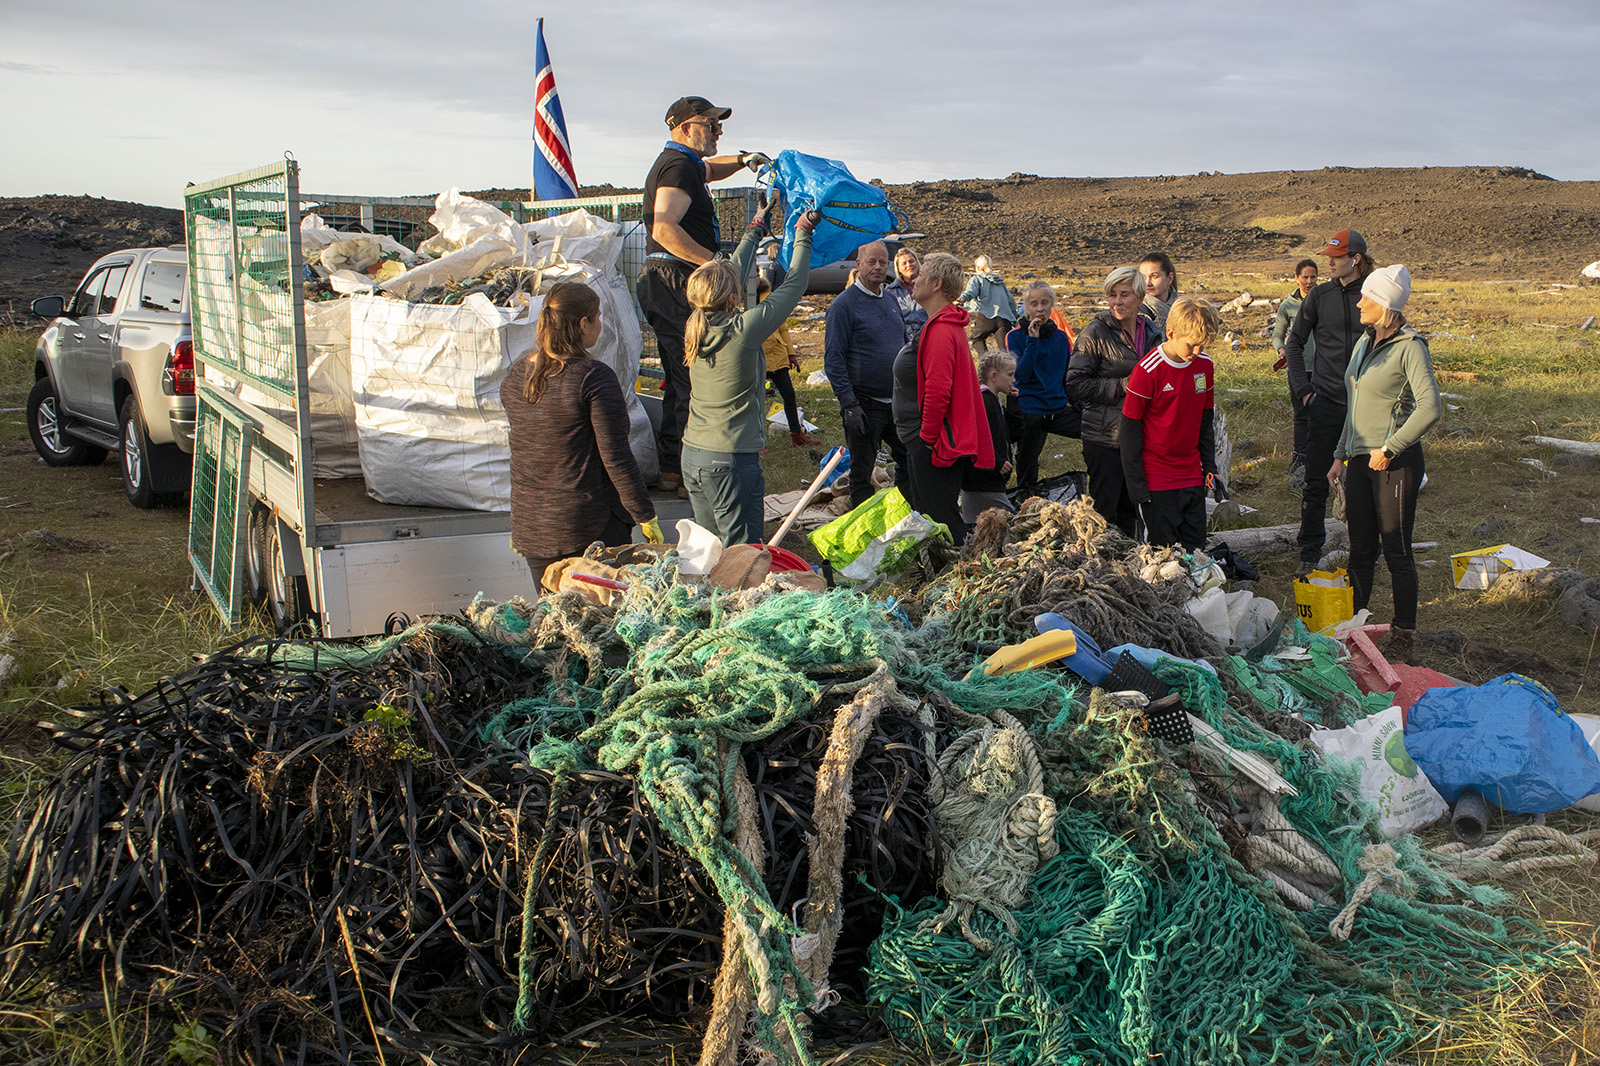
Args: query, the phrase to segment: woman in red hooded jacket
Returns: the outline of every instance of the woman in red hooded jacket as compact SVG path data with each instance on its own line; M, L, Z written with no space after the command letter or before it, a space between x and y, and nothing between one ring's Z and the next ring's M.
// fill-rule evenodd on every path
M967 532L958 503L964 472L975 464L982 468L994 467L993 445L967 335L968 313L954 302L961 292L964 278L961 263L953 256L936 252L925 259L911 295L929 314L918 341L916 369L917 406L920 413L920 433L906 445L914 508L948 527L957 546L963 543Z

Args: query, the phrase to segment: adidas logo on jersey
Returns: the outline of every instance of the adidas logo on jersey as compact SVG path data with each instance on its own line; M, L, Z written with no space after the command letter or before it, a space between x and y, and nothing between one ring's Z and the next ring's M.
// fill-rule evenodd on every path
M1170 382L1164 384L1162 392L1171 392L1175 391L1173 386Z

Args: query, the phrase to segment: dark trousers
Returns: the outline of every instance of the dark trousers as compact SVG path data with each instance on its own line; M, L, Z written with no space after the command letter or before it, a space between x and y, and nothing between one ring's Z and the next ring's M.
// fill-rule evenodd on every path
M773 384L782 399L786 417L791 434L802 433L803 425L798 414L797 399L789 368L785 367L778 370L767 372L767 377Z
M988 351L988 338L998 333L997 348L1004 349L1006 336L1015 325L1011 320L990 317L980 313L973 313L971 317L970 338L974 351L981 353Z
M1047 415L1034 415L1020 413L1018 434L1016 440L1016 465L1019 487L1031 486L1039 481L1039 458L1050 434L1081 439L1081 414L1076 408L1068 407L1062 411Z
M1301 561L1314 564L1320 561L1326 538L1324 525L1329 488L1327 476L1345 422L1346 406L1315 394L1306 408L1307 432L1305 450L1306 484L1301 507L1301 525L1298 540Z
M606 525L598 539L608 546L619 546L631 543L633 525L613 514L609 517ZM549 565L561 559L582 554L590 546L586 544L584 547L564 555L541 557L525 556L536 585L541 591L545 591L542 584L542 576Z
M954 543L958 546L964 543L967 529L959 504L962 481L972 464L971 457L965 457L948 467L934 466L931 447L918 436L905 446L910 475L910 493L907 497L915 510L949 527Z
M887 446L896 468L894 484L909 499L910 476L907 467L907 450L895 431L890 404L859 397L857 401L862 409L865 420L865 433L860 436L846 435L846 444L850 454L850 473L849 484L852 509L867 501L874 493L871 477L881 443Z
M725 547L737 544L758 544L763 540L764 520L764 473L756 453L728 453L705 451L693 446L685 446L682 453L683 482L688 493L696 523L717 535Z
M662 419L657 443L660 468L663 473L679 473L682 434L686 425L690 398L690 375L684 360L684 333L691 310L686 294L687 279L694 269L687 264L648 259L645 268L639 276L637 286L639 304L655 336L664 375Z
M1293 425L1293 450L1292 465L1303 465L1305 461L1308 426L1308 415L1302 397L1296 395L1291 385L1290 396Z
M1394 605L1393 625L1408 629L1416 628L1419 583L1411 548L1416 502L1425 465L1420 445L1413 445L1394 459L1387 470L1371 470L1369 452L1354 457L1346 464L1344 484L1350 545L1349 572L1357 611L1367 607L1371 596L1375 566L1380 549L1390 573Z
M1120 448L1103 446L1085 440L1083 444L1083 453L1088 476L1088 490L1096 510L1108 523L1132 538L1135 534L1138 510L1126 489Z
M1139 506L1139 512L1146 529L1146 539L1152 546L1165 546L1177 545L1189 552L1203 547L1206 539L1205 487L1201 485L1176 489L1151 491L1151 499Z

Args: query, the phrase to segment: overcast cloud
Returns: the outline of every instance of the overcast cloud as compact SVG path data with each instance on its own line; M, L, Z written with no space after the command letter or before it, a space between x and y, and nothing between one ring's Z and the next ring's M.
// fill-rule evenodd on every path
M800 150L844 160L859 177L899 181L1028 173L1075 176L1230 172L1346 166L1524 165L1568 181L1600 179L1600 118L1594 73L1600 63L1600 5L1588 0L1381 0L1337 3L1034 3L984 6L980 3L787 3L592 2L543 8L511 2L336 4L289 0L250 6L170 0L6 0L0 10L0 91L15 130L0 161L0 195L85 194L177 206L183 185L251 168L291 151L302 164L302 187L313 192L404 196L446 189L526 185L531 169L534 18L543 14L580 182L638 186L663 137L665 107L678 95L697 94L734 109L722 149Z

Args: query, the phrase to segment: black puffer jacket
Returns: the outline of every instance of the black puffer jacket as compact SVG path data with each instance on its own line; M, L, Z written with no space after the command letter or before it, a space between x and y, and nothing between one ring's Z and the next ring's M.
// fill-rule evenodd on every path
M1129 345L1126 334L1108 310L1096 316L1077 336L1066 377L1066 387L1070 400L1082 409L1082 438L1084 442L1109 447L1119 447L1121 414L1127 378L1140 359L1165 339L1161 328L1144 316L1139 316L1137 329L1144 334L1138 350Z
M1364 280L1358 277L1347 284L1332 280L1317 285L1308 293L1295 316L1285 346L1291 388L1297 397L1314 392L1318 399L1342 405L1346 403L1345 374L1354 345L1363 333L1358 306ZM1304 364L1304 353L1310 340L1315 342L1310 368Z

